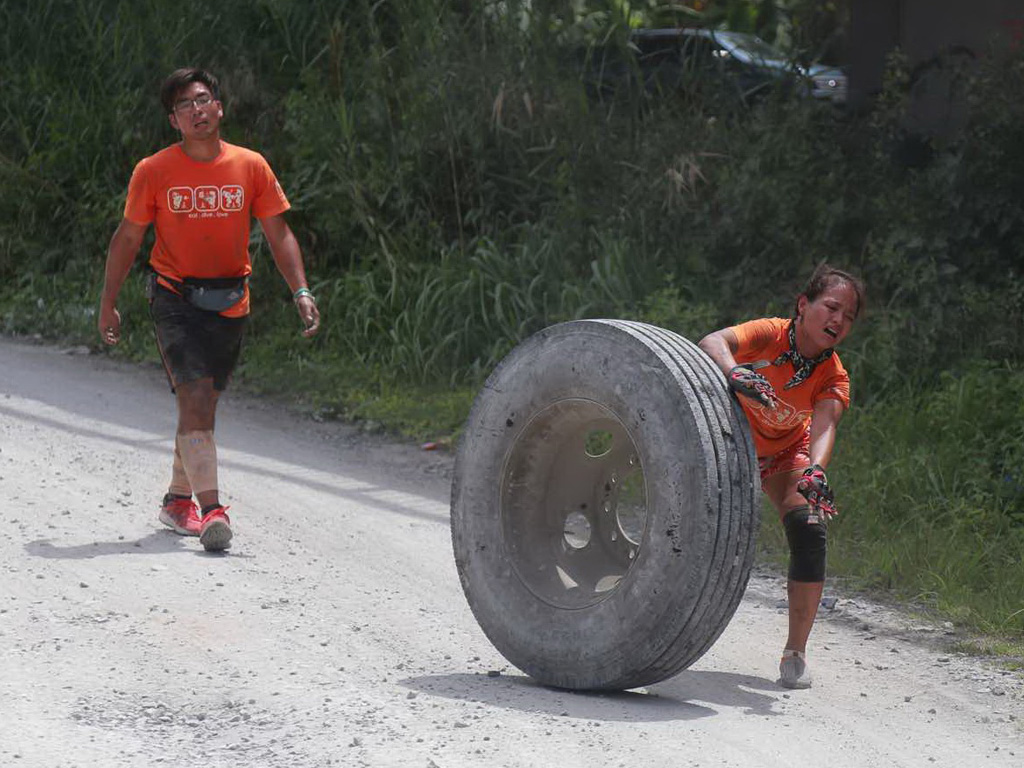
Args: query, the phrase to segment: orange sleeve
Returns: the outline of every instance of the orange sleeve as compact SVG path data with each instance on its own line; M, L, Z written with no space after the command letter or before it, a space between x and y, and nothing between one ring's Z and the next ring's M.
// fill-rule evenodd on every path
M124 218L139 225L148 225L154 221L156 213L156 202L151 190L144 160L136 165L129 183L124 212Z
M252 206L252 214L258 219L274 216L284 212L291 207L280 184L269 165L263 157L259 154L256 170L256 175L254 187L255 195Z
M735 353L737 357L756 354L773 345L778 339L778 324L771 319L763 318L742 323L729 328L737 338L738 348Z
M844 409L848 409L850 405L850 380L848 375L844 369L840 369L835 375L824 381L821 387L814 395L813 402L815 404L822 400L831 399L837 400L842 403Z

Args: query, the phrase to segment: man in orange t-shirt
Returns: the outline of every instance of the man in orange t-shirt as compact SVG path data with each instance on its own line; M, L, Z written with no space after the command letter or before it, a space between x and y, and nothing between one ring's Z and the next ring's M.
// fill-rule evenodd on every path
M823 264L818 268L797 300L793 319L768 318L754 320L711 333L698 344L726 375L750 423L760 468L762 488L780 514L791 552L787 590L789 598L789 631L780 666L780 684L790 688L809 688L811 681L806 662L806 645L823 592L827 543L825 522L837 513L825 473L833 449L837 425L850 402L850 379L834 349L847 335L860 312L864 298L863 284L850 274Z
M111 346L119 342L121 319L115 302L151 223L156 235L149 262L151 270L148 293L159 349L179 411L170 486L161 506L159 520L182 535L197 535L206 551L227 549L232 537L231 523L219 497L214 426L217 402L237 363L249 310L250 253L248 249L251 217L259 219L275 263L290 288L306 337L316 334L321 320L315 300L309 289L297 240L282 215L291 206L268 164L260 154L222 141L219 130L223 112L217 78L202 69L191 68L174 71L161 87L161 100L173 128L180 132L181 141L137 163L131 178L123 218L109 244L98 322L101 339Z

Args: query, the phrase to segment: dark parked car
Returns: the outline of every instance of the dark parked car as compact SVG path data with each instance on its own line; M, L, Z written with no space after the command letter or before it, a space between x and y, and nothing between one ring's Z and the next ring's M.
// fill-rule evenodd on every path
M686 28L633 30L630 34L627 47L632 54L632 61L623 49L608 45L589 51L589 80L603 94L616 93L637 83L647 92L687 89L706 86L723 87L738 94L745 101L750 101L774 88L783 88L799 94L841 105L846 100L847 78L842 69L820 65L804 67L794 62L779 50L754 35L736 32Z

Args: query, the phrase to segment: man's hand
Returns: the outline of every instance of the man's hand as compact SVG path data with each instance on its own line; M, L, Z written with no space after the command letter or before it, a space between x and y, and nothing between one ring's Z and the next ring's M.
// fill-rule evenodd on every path
M148 225L137 224L125 218L121 222L111 239L108 250L104 273L104 283L100 298L100 305L97 323L102 342L111 346L119 343L121 332L121 318L116 308L117 299L121 287L132 266L135 257L141 245Z
M121 318L118 310L114 307L101 307L98 320L98 328L102 341L106 344L112 346L117 344L120 340L121 326Z
M813 510L822 513L827 520L838 514L834 501L834 494L828 484L824 469L817 463L806 469L797 483L797 491L806 498Z
M295 299L296 307L304 327L302 335L308 338L313 336L318 332L320 325L320 315L314 298L312 294L306 293Z
M767 379L750 368L739 365L732 368L727 376L730 387L739 394L758 401L768 408L774 408L778 400L778 396Z

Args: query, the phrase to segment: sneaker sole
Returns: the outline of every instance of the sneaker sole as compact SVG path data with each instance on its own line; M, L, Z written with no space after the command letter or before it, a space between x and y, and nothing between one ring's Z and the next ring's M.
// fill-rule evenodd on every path
M779 685L785 688L793 690L800 690L812 688L812 683L808 681L789 681L779 678L778 683Z
M230 542L233 535L230 526L225 522L221 520L215 520L204 528L200 536L200 542L206 551L221 551L230 547Z
M161 511L158 518L160 522L180 535L195 537L201 535L196 531L190 531L179 526L163 511Z

